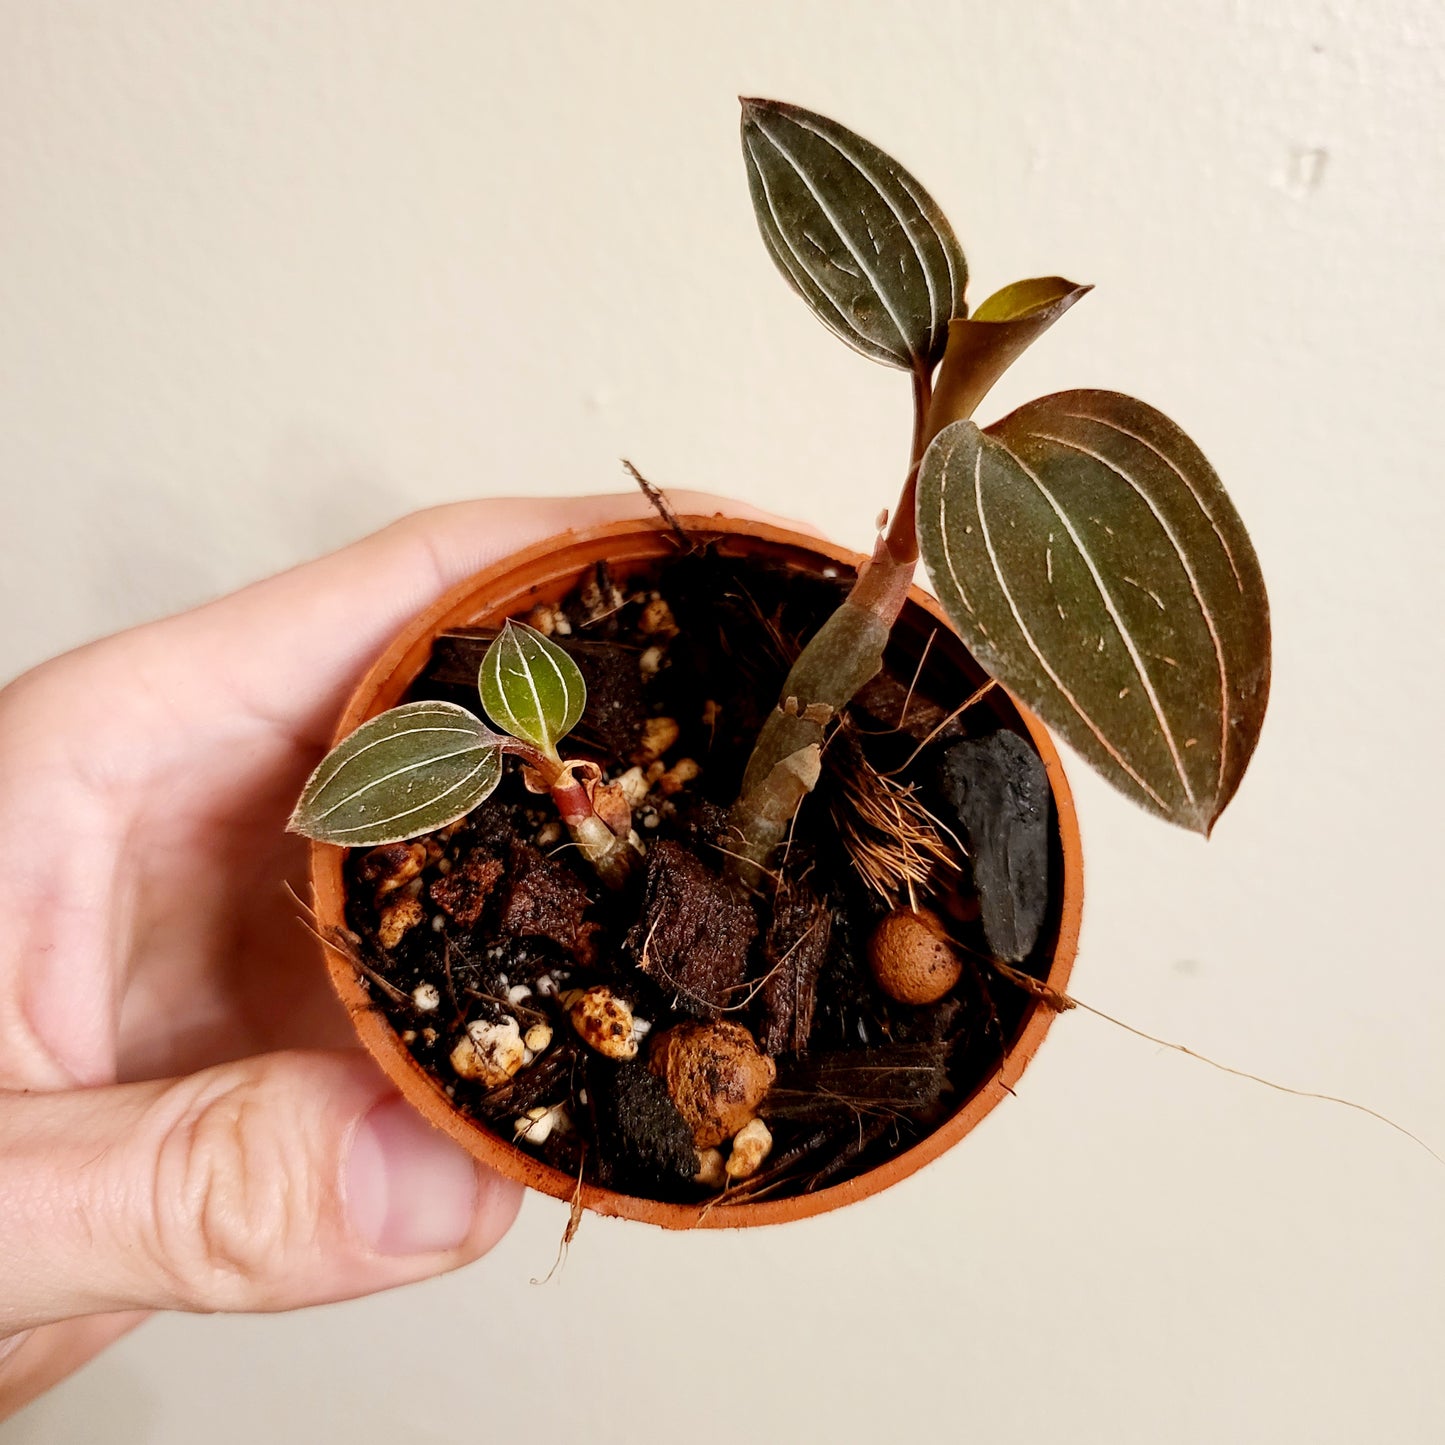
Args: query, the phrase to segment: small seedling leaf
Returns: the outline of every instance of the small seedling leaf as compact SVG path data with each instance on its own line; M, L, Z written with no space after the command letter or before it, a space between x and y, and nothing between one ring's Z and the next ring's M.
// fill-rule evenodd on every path
M502 771L501 741L475 714L455 704L428 700L395 707L366 722L329 753L309 779L288 826L293 831L313 839L348 846L374 846L409 839L453 823L479 805L497 787Z
M742 143L759 230L778 269L824 324L860 352L886 364L918 371L932 368L942 356L950 318L963 314L967 269L963 253L943 213L915 179L892 158L851 131L820 115L773 100L743 99Z
M980 663L1128 796L1165 819L1207 835L1242 780L1262 727L1270 676L1270 619L1263 579L1245 527L1204 455L1172 421L1141 401L1112 392L1081 390L1052 395L1026 405L985 430L963 420L942 430L923 459L919 484L919 542L937 594Z
M509 621L483 657L478 681L484 710L498 728L555 758L557 743L578 723L586 704L586 687L576 663L563 649L540 632L525 624Z

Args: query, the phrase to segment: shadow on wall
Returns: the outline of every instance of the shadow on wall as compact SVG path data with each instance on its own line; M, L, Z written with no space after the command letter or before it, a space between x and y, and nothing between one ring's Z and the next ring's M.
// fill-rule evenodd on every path
M53 534L44 547L19 560L18 574L9 579L18 596L49 596L53 604L0 644L0 681L82 642L185 609L353 541L409 511L450 497L427 496L388 476L373 463L348 456L332 439L309 432L295 432L276 438L268 463L242 493L218 480L117 477L76 502L66 534Z
M367 464L342 455L340 446L312 433L292 433L277 439L268 465L245 496L226 495L204 482L186 487L184 494L158 487L118 489L98 500L87 529L89 605L104 629L167 615L353 541L429 500L406 495L406 489Z
M70 1380L66 1386L43 1397L0 1426L0 1445L53 1445L65 1441L98 1440L94 1422L104 1420L104 1445L152 1445L157 1421L156 1403L143 1382L142 1373L133 1368L113 1349L101 1355Z

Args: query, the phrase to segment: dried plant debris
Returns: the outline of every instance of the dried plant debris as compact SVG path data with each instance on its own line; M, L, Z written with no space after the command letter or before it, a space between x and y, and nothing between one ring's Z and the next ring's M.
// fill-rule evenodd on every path
M500 932L514 938L547 938L573 955L586 944L583 919L591 897L585 880L565 865L547 858L533 845L515 840L509 851L506 900L497 919Z
M882 774L870 761L855 730L845 724L836 731L823 757L834 786L828 792L830 815L860 877L890 906L902 899L913 901L938 891L938 873L957 875L962 871L961 851L947 836L943 826L920 800L916 786ZM945 886L957 878L944 878Z
M764 943L765 980L762 990L762 1017L760 1040L768 1054L798 1053L806 1050L812 1029L818 979L828 955L832 938L832 908L816 893L805 878L794 882L785 878L775 894L772 916Z
M475 849L447 872L433 881L429 889L431 899L460 927L468 930L477 923L487 900L504 873L504 865L500 860Z
M487 806L428 837L350 854L346 951L408 1048L463 1112L567 1176L662 1200L715 1204L813 1191L865 1170L934 1129L989 1075L1031 1003L1019 990L1001 987L996 998L971 951L986 948L965 842L988 832L966 807L970 831L953 827L950 793L962 775L949 760L976 714L923 741L959 698L932 695L938 680L912 656L868 693L882 714L847 712L826 738L824 774L761 893L742 893L724 878L727 812L759 723L791 660L845 584L722 557L702 540L694 551L622 581L602 570L562 604L533 607L520 619L566 649L586 675L590 705L576 733L607 786L624 799L645 861L623 890L603 889L568 840L548 799L531 794L511 761ZM962 973L935 1001L894 998L874 980L868 947L889 915L932 908L930 926L958 945ZM462 701L495 629L471 628L443 636L412 697Z
M950 1087L947 1068L948 1044L942 1040L928 1043L884 1045L864 1050L846 1050L807 1056L785 1063L763 1111L772 1120L822 1120L841 1113L894 1115L933 1111Z
M749 954L758 929L752 903L737 894L694 853L677 843L664 839L654 844L649 853L642 912L628 936L627 947L642 971L674 995L677 1008L685 1013L714 1018L737 999L747 974Z

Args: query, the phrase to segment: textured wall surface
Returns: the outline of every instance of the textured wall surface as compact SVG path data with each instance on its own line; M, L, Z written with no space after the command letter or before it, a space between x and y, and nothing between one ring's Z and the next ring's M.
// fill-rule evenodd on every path
M623 453L663 483L711 488L806 518L858 546L894 484L908 432L906 382L838 346L782 287L755 236L736 142L736 94L776 94L834 114L902 157L948 209L970 258L975 300L1013 277L1061 271L1098 287L1006 380L987 412L1064 385L1113 385L1164 406L1204 445L1252 529L1272 592L1277 652L1272 709L1251 775L1209 845L1152 823L1074 765L1089 869L1078 995L1142 1028L1284 1082L1365 1100L1445 1147L1445 987L1436 928L1445 786L1429 759L1445 723L1442 340L1445 329L1445 14L1433 0L1022 0L1016 4L730 4L160 3L0 6L0 676L101 632L187 605L351 538L413 507L471 495L615 489ZM868 1205L778 1232L674 1238L589 1217L559 1278L543 1288L566 1210L536 1198L495 1255L461 1274L395 1295L285 1318L161 1318L0 1430L3 1442L152 1442L960 1438L1012 1442L1424 1442L1445 1439L1445 1169L1375 1121L1224 1076L1076 1012L1059 1022L1019 1092L954 1154Z

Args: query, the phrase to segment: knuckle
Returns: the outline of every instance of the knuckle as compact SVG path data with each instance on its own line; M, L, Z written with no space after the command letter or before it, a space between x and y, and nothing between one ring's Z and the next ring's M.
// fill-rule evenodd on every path
M286 1279L287 1265L317 1234L318 1198L299 1130L275 1128L276 1118L294 1118L294 1111L279 1113L258 1070L239 1066L229 1070L226 1082L200 1089L173 1118L158 1151L153 1198L153 1248L179 1302L196 1310L263 1309Z

